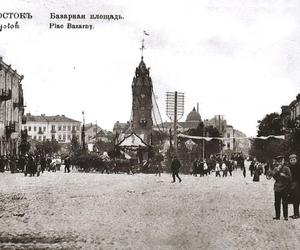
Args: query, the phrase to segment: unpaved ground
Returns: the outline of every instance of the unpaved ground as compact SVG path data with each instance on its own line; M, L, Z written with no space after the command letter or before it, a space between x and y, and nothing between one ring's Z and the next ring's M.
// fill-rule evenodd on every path
M300 220L278 221L273 221L273 181L268 181L263 177L259 183L253 183L248 175L245 180L238 169L233 177L221 178L213 176L204 177L182 176L184 182L172 184L170 175L164 174L160 177L152 175L117 175L74 173L66 174L58 172L54 173L45 173L40 177L25 177L21 174L12 174L8 173L0 174L0 249L300 249Z

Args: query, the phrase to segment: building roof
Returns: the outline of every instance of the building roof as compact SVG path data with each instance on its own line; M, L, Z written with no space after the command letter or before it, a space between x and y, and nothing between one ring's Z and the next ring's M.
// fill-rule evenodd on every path
M85 124L85 131L86 131L92 128L92 129L96 128L96 124L88 123L89 124ZM102 129L102 128L97 125L97 131L103 130Z
M149 145L143 141L143 139L138 135L134 133L128 134L130 135L125 136L123 140L117 144L117 146L122 147L138 148L141 147L149 147Z
M63 115L49 116L44 115L40 115L36 116L37 115L26 114L26 121L29 122L53 122L74 122L79 123L81 122L67 117Z
M11 67L11 65L7 65L3 60L3 58L4 57L0 56L0 71L2 67L3 68L7 70L12 74L16 74L15 75L19 80L20 82L24 77L23 75L19 75L17 72L17 70L13 70Z
M195 106L192 111L187 115L186 122L200 122L202 121L201 118L200 114L196 111Z
M118 131L125 132L130 126L129 122L125 123L121 123L118 121L114 124L113 131L117 131L118 129Z

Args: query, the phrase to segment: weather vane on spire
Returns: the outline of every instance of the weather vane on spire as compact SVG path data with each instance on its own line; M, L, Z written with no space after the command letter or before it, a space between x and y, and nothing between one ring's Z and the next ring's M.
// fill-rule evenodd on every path
M149 36L149 32L148 34L144 29L143 34L142 45L140 49L141 51L141 57L143 60L143 53L146 48L145 49L144 43L145 39L144 38L145 34L147 36Z

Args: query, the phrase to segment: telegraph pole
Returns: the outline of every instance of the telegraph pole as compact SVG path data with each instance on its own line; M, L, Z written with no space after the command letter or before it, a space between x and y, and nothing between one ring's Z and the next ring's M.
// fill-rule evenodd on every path
M202 158L203 156L202 161L204 161L205 155L205 138L204 140L205 134L205 126L203 122L203 148L202 152L203 150L202 154Z
M175 103L174 108L174 147L176 154L177 152L177 91L175 91L174 96L174 105Z
M177 123L180 118L182 118L182 117L184 113L184 93L175 91L176 92L167 92L166 95L166 113L170 120L173 121L173 125L174 133L173 137L174 143L174 149L176 153L177 151ZM171 133L171 128L170 131Z

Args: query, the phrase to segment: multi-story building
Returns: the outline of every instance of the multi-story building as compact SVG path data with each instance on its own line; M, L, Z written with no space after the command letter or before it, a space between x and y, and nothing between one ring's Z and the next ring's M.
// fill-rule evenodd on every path
M102 129L97 125L96 124L88 123L89 124L85 124L85 142L88 143L94 142L96 140L97 136Z
M25 122L23 118L24 110L24 102L23 91L21 83L23 76L18 74L17 71L12 69L11 65L7 65L0 56L0 151L1 155L12 154L18 154L18 147L21 141L21 132L22 122Z
M245 155L248 155L251 145L250 141L244 133L238 130L234 129L234 127L230 125L227 125L223 133L223 149L224 151L233 152L241 152Z
M299 93L296 97L296 99L292 101L289 105L286 105L281 107L281 117L284 129L287 137L289 137L290 132L294 131L296 129L300 129L300 95Z
M37 141L56 140L60 143L70 143L73 137L76 136L80 141L81 129L81 122L74 120L63 115L49 116L44 115L46 114L38 115L32 115L29 113L25 115L26 120L26 124L22 126L24 130L26 129L28 133L29 138L33 141Z

